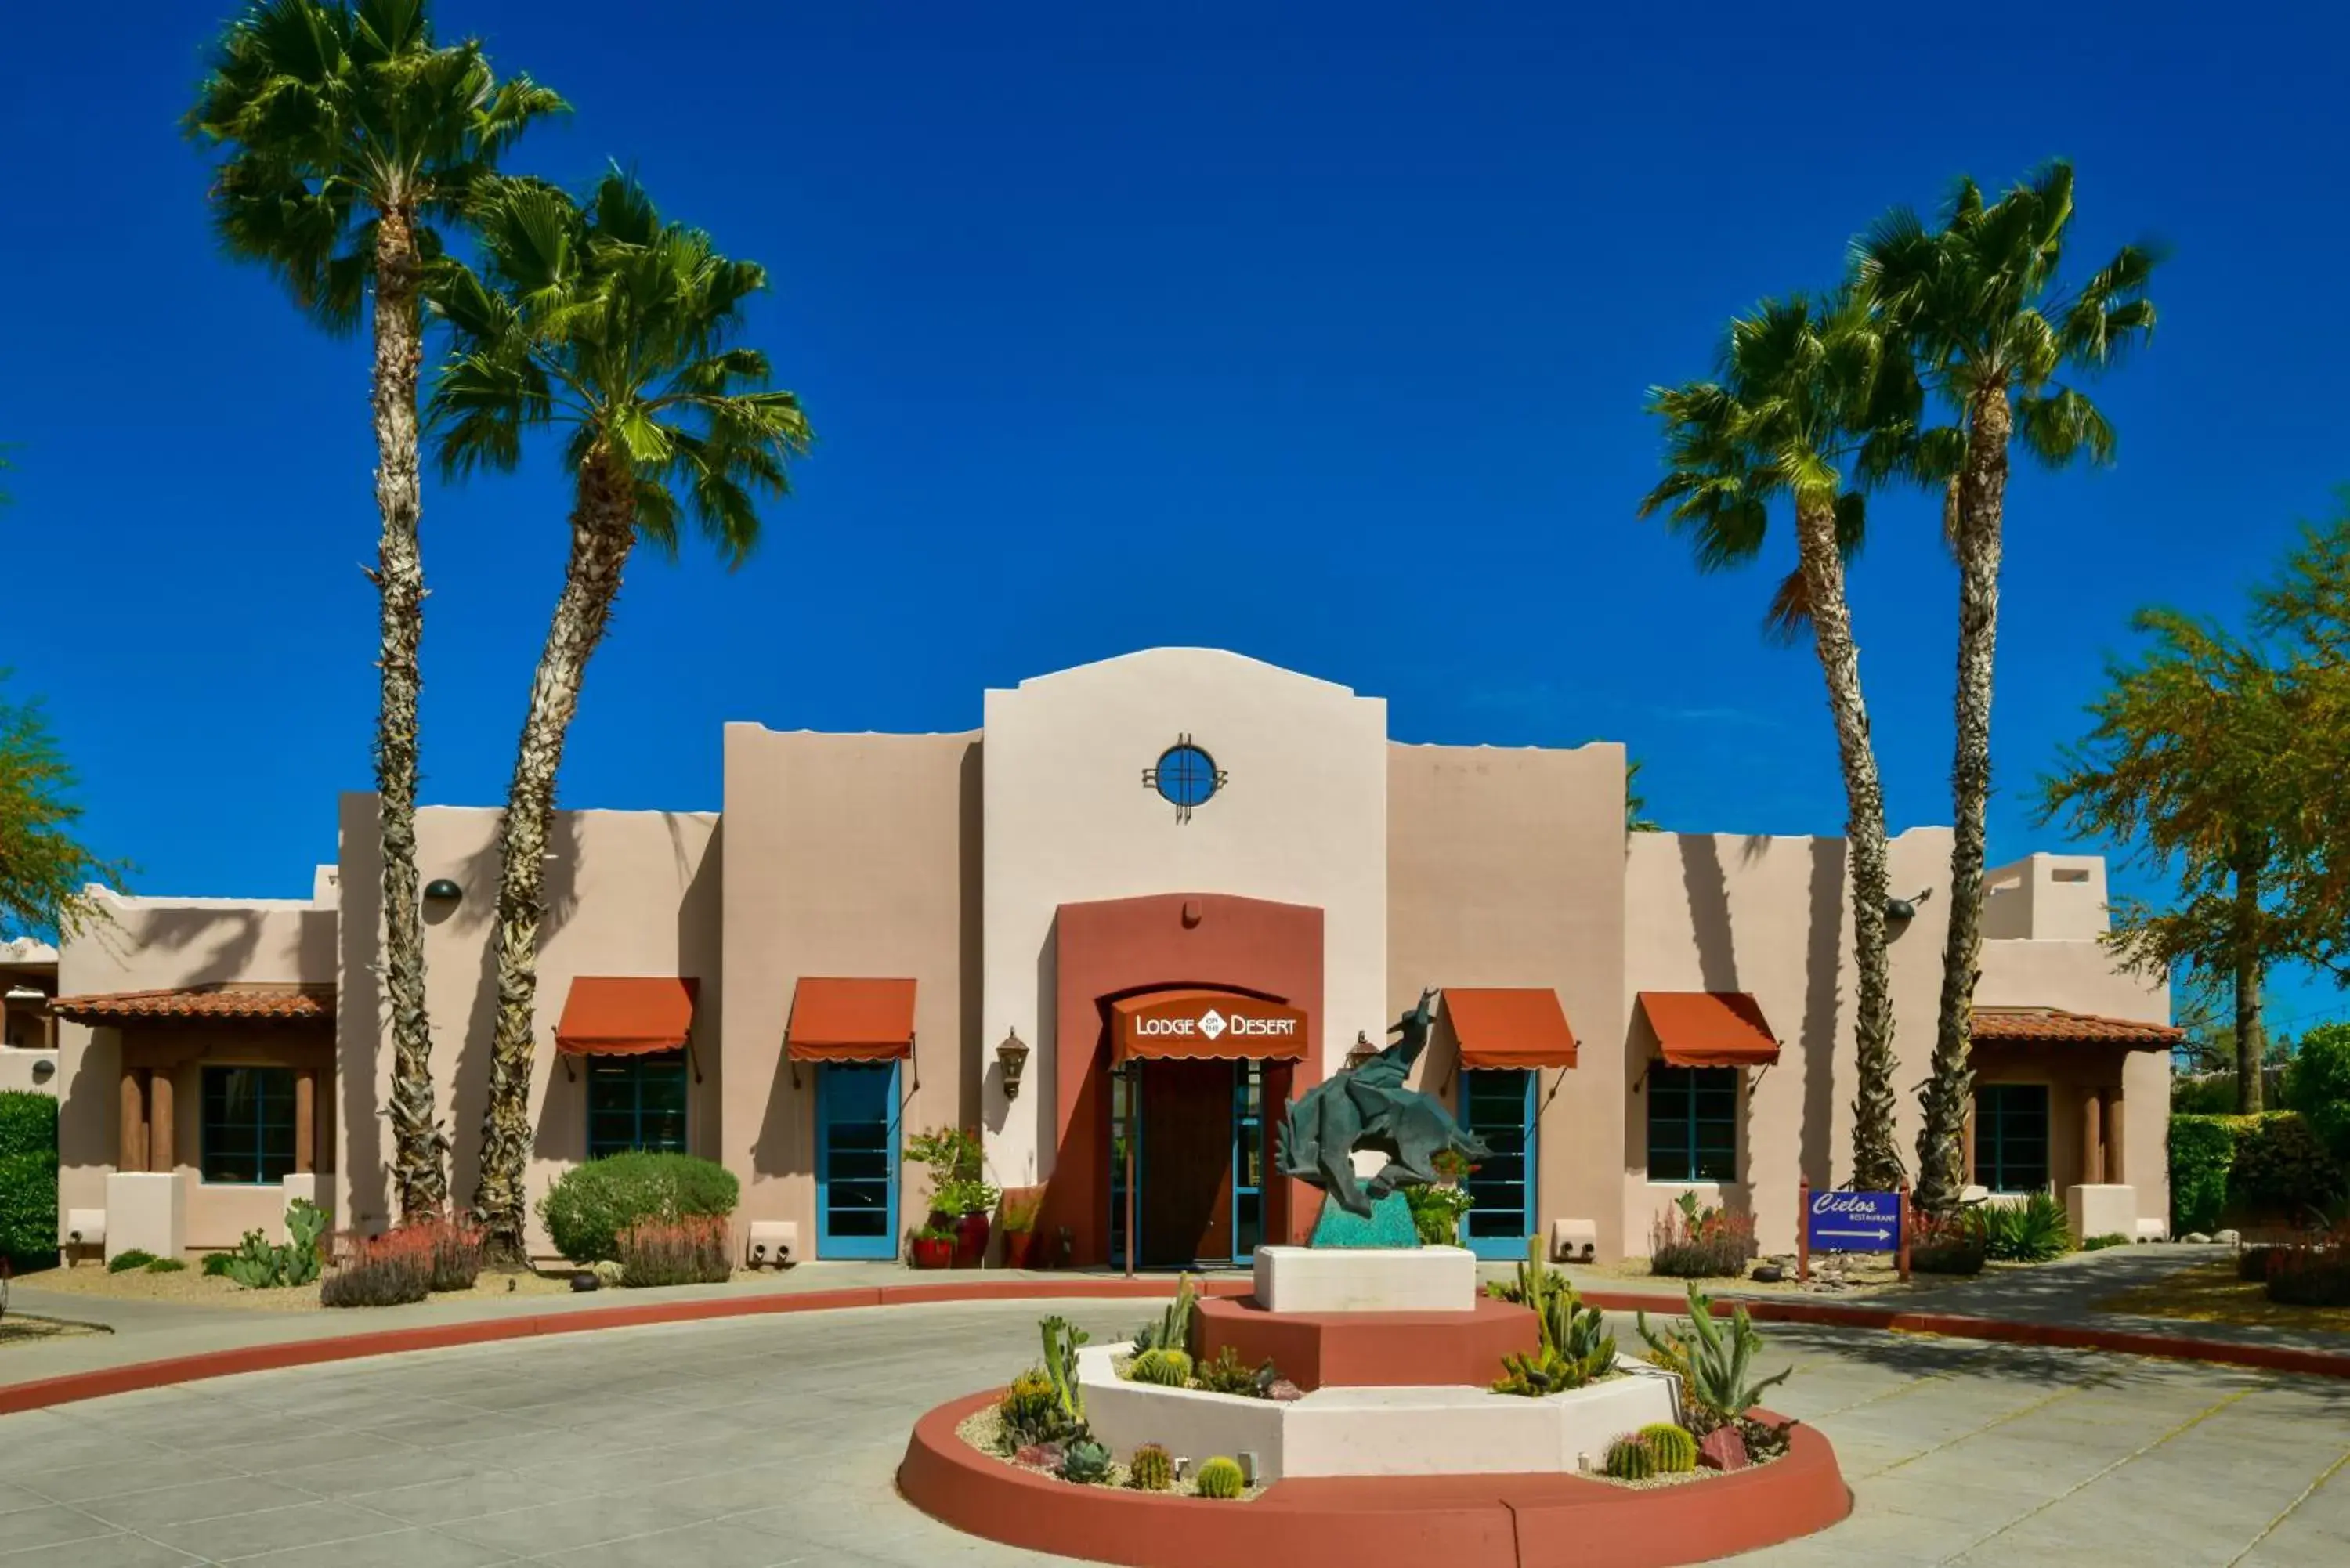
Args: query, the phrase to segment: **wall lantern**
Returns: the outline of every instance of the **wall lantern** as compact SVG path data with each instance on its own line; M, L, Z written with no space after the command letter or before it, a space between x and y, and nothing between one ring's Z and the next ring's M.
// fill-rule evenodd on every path
M463 890L459 884L452 879L442 877L432 880L425 886L422 896L425 901L432 904L452 905L462 900Z
M1930 898L1931 890L1930 887L1910 898L1890 898L1887 900L1886 914L1888 920L1898 923L1906 923L1915 918L1918 906Z
M996 1055L1002 1070L1003 1090L1006 1102L1016 1100L1030 1047L1016 1037L1016 1027L1007 1033L1006 1039L996 1047Z
M1358 1031L1357 1041L1347 1054L1345 1063L1346 1069L1349 1071L1357 1070L1378 1054L1378 1048L1368 1038L1366 1033Z

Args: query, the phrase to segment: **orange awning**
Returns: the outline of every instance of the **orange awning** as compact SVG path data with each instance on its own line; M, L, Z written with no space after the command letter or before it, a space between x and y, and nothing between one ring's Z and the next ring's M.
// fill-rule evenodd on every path
M908 1058L912 1053L916 981L910 978L803 977L797 981L786 1033L787 1055L793 1060L883 1061Z
M1441 996L1460 1044L1460 1065L1464 1068L1571 1068L1576 1065L1578 1046L1555 991L1548 988L1445 988Z
M558 1051L570 1054L639 1054L681 1048L688 1044L698 983L691 978L579 976L572 981L556 1035Z
M1718 992L1640 992L1638 1000L1659 1042L1663 1061L1677 1066L1739 1066L1775 1064L1781 1049L1756 1001L1748 993Z
M1306 1013L1283 1002L1221 990L1186 989L1149 992L1113 1001L1113 1060L1163 1059L1297 1060L1305 1057L1309 1048Z

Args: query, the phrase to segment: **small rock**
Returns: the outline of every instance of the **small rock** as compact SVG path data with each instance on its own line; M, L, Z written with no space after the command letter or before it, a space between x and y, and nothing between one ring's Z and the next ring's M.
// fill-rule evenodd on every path
M592 1292L599 1288L600 1282L594 1273L583 1271L573 1275L570 1282L572 1290L576 1293Z
M1265 1397L1277 1402L1289 1402L1304 1397L1303 1391L1292 1381L1285 1379L1275 1379L1265 1387Z
M2223 1229L2215 1233L2211 1239L2217 1244L2228 1246L2238 1246L2241 1242L2240 1232L2232 1229Z
M1735 1427L1722 1427L1707 1435L1699 1444L1699 1461L1701 1467L1722 1471L1733 1471L1747 1468L1750 1462L1743 1436Z
M1058 1443L1048 1443L1024 1445L1016 1450L1015 1459L1021 1465L1056 1471L1060 1469L1066 1455Z
M2204 1233L2191 1232L2180 1239L2184 1244L2199 1245L2210 1244L2211 1238Z
M1752 1270L1750 1277L1754 1282L1770 1283L1782 1282L1785 1276L1782 1268L1776 1264L1758 1263Z

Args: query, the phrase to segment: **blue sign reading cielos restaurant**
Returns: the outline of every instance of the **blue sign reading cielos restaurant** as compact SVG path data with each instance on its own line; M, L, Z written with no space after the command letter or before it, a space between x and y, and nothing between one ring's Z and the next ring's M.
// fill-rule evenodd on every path
M1901 1243L1902 1196L1898 1192L1824 1190L1812 1193L1805 1222L1807 1246L1814 1251L1888 1252L1898 1251Z

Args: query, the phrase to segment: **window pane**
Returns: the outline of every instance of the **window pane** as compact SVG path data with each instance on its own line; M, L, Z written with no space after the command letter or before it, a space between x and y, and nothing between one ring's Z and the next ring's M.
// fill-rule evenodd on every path
M292 1173L295 1166L294 1075L292 1069L235 1066L207 1066L201 1073L200 1171L206 1181L243 1183L275 1182Z

